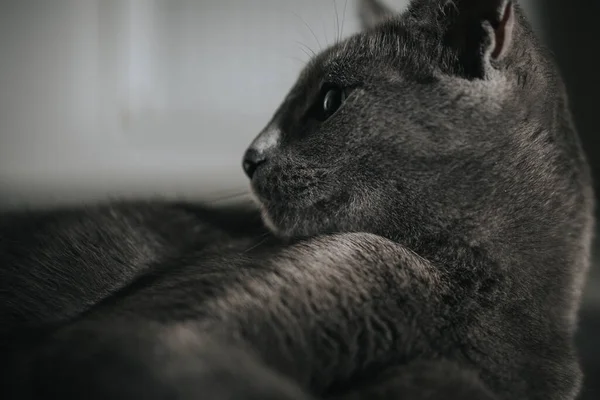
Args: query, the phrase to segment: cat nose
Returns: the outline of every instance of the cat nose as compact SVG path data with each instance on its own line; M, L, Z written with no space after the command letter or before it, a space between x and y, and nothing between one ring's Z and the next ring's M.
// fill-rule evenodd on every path
M278 146L280 141L281 133L279 129L271 126L262 131L254 140L244 155L243 160L243 168L247 176L251 179L259 166L267 161L270 156L275 151Z
M251 180L254 174L254 173L260 164L264 163L266 161L266 157L265 153L258 150L254 148L249 148L245 153L243 160L243 167L244 171Z

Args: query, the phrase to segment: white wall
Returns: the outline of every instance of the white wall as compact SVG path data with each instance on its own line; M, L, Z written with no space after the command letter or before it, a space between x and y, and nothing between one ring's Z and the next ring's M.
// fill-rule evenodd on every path
M211 197L246 189L247 183L239 165L243 150L266 123L309 57L304 53L329 45L343 28L344 37L358 30L353 0L319 0L12 0L3 3L0 15L0 206L47 204L111 197L160 195L165 196ZM389 0L401 10L406 0Z

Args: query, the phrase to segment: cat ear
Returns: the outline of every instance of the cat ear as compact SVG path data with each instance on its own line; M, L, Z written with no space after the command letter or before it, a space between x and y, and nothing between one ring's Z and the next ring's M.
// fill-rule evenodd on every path
M501 2L498 15L497 13L498 20L490 22L493 33L494 41L494 45L490 55L492 59L499 60L505 57L512 44L515 21L515 13L513 0Z
M438 19L446 29L444 38L447 45L452 47L457 51L466 72L470 72L474 75L485 75L485 70L491 61L500 61L506 56L512 44L515 21L514 0L446 0L441 2L442 6L438 10Z
M363 29L368 29L379 24L395 14L391 9L382 3L378 0L359 0L359 15Z

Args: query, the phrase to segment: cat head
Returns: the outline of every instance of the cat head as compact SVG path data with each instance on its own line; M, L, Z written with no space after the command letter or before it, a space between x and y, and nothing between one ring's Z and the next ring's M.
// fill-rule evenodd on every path
M508 0L413 0L406 11L398 15L375 0L363 0L360 11L365 30L323 51L309 63L272 119L247 150L243 164L267 225L280 237L300 237L332 232L362 231L376 233L399 241L444 231L473 242L499 239L508 233L518 238L517 230L565 229L568 224L582 223L589 201L587 168L572 125L561 82L543 49L538 45L518 5Z

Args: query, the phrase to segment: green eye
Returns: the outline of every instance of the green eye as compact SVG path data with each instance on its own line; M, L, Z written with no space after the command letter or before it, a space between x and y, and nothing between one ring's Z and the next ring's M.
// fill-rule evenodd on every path
M342 105L346 98L346 93L344 89L335 85L324 85L313 110L313 114L314 118L320 121L324 121L331 117Z

